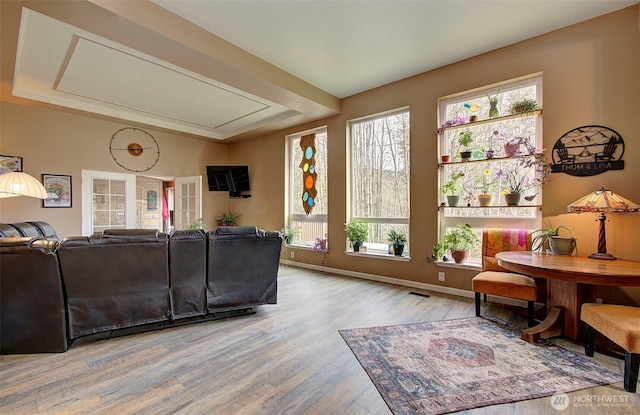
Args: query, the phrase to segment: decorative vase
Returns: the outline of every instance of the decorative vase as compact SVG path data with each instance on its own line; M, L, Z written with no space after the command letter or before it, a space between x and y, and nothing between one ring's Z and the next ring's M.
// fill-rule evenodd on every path
M554 254L563 255L571 255L574 251L576 247L576 238L569 236L549 236L549 246L551 250Z
M504 195L505 201L508 207L509 206L518 206L520 202L521 194L519 193L510 193Z
M509 144L509 143L504 145L504 152L506 157L511 157L516 156L519 150L519 144L515 144L513 143Z
M490 105L489 116L490 118L494 118L499 116L499 111L497 106L498 104L497 100L490 99Z
M352 242L353 250L354 252L358 252L360 251L360 247L364 244L363 243L362 241L358 241L356 242Z
M455 263L461 264L465 262L468 256L468 252L466 251L453 251L451 252L452 258L453 258Z
M447 195L447 202L448 206L457 206L459 202L459 196L457 195Z
M395 244L393 245L394 255L397 256L402 256L404 249L405 245L403 244Z
M480 206L490 206L492 201L492 195L488 194L480 194L482 195L478 195L478 201Z

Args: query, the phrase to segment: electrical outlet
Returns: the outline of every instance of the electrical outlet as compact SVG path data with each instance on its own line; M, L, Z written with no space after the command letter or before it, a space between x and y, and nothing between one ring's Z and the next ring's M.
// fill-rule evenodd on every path
M293 259L295 258L295 251L291 251L290 254L290 258Z
M603 299L601 298L596 298L596 304L601 304L603 303Z
M438 280L441 281L445 281L445 273L443 272L438 272Z

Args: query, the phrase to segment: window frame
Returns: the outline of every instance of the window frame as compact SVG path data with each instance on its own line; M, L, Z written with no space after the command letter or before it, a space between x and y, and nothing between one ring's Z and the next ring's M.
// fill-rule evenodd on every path
M329 204L328 195L328 171L322 171L318 172L318 176L323 175L323 179L326 183L326 194L325 196L327 209L327 213L316 213L313 209L309 215L305 213L293 213L295 210L293 206L294 203L300 203L300 199L295 193L300 190L299 184L293 183L294 173L294 169L299 169L298 162L294 157L295 152L293 143L301 137L308 134L324 134L326 142L324 148L328 148L328 130L326 125L291 134L285 136L286 143L285 166L285 215L284 222L285 226L289 226L293 222L303 222L311 224L322 224L324 235L315 235L314 238L319 237L328 236L328 208ZM307 240L303 241L296 238L290 246L306 248L312 248L314 240ZM320 154L325 157L324 163L328 168L328 150L324 154L316 151L316 159Z
M346 253L354 255L374 256L377 257L383 256L388 258L401 259L410 259L410 214L411 196L410 192L411 176L411 168L410 164L411 158L411 114L409 105L391 110L365 116L347 121L347 153L346 168L347 178L346 183L347 189L346 196L346 222L353 220L360 220L366 223L383 225L387 224L396 225L404 225L406 229L407 242L402 257L396 257L390 249L388 244L365 241L363 245L365 249L360 248L360 252L356 253L349 246L349 240L346 241L347 248ZM409 118L409 139L408 137L409 153L408 162L409 176L407 184L407 200L408 216L404 217L371 217L355 216L353 213L354 209L353 204L355 200L353 180L354 175L353 172L354 167L353 158L354 149L352 127L356 124L372 120L393 116L401 113L406 113Z

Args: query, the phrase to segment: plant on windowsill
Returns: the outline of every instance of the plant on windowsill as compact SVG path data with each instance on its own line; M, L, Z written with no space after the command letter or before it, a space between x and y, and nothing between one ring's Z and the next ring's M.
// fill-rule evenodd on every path
M439 260L448 261L446 254L450 253L456 263L461 264L466 261L469 251L475 247L480 241L469 224L458 224L454 230L442 236L438 243L433 247L432 254L432 258L437 261Z
M442 193L446 196L448 206L457 206L459 202L460 185L458 182L460 178L464 176L464 172L457 172L452 175L449 179L441 188Z
M236 219L241 216L233 213L230 211L223 213L218 217L216 219L217 225L220 226L236 226Z
M547 226L543 228L536 230L531 233L532 237L532 251L543 251L546 243L554 254L565 255L571 255L577 248L577 244L576 239L572 231L568 227L561 225L554 228L549 219L547 219ZM560 236L559 233L563 229L569 232L570 236Z
M316 237L313 245L312 248L313 251L321 253L323 256L322 255L321 265L325 266L327 255L328 257L328 238L325 234L324 238Z
M368 237L369 229L367 223L359 220L353 220L345 224L345 230L346 236L353 248L353 252L358 252L361 245L366 241Z
M281 233L283 237L284 241L287 245L292 245L295 240L296 237L300 236L301 232L301 228L294 228L288 225L286 225L281 229Z
M387 239L393 246L395 256L402 256L406 242L407 242L407 238L405 233L401 231L397 231L392 228L387 235Z

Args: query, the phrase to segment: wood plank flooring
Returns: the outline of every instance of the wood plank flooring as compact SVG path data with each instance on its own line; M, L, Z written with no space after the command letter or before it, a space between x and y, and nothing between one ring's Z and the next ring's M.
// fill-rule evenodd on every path
M416 289L340 276L292 267L281 267L279 275L279 305L258 307L256 314L87 343L74 343L69 351L61 354L0 356L0 414L154 414L276 415L285 414L359 415L370 414L390 415L390 411L366 374L338 333L339 329L411 323L474 316L474 308L472 299L434 293L428 298L409 294ZM617 399L617 404L570 405L562 414L640 414L640 394L625 393L620 383L568 394L572 400ZM556 414L548 398L527 401L465 411L464 414ZM505 306L490 304L482 310L522 328L526 320ZM622 361L596 353L595 361L622 373ZM582 353L582 347L568 341L558 340L563 347Z

